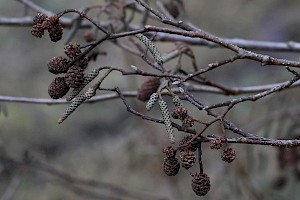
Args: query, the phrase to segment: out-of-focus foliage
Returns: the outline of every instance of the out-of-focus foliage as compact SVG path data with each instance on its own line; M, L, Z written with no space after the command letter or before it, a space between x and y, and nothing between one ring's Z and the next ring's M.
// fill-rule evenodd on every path
M99 180L121 186L131 191L141 191L146 194L173 199L195 199L194 194L190 187L191 177L181 171L177 177L167 177L162 170L162 149L168 142L164 132L164 126L144 121L128 113L120 100L115 100L99 103L82 105L63 125L57 125L57 119L67 105L57 105L53 106L9 103L4 103L8 111L8 117L0 115L0 150L17 159L22 159L24 151L60 169L79 177ZM211 150L207 145L203 145L203 161L207 172L210 176L213 190L204 199L297 199L300 195L299 190L300 180L293 176L291 168L280 170L277 158L278 149L264 146L236 146L236 160L231 164L221 162L219 150ZM221 37L279 41L300 40L300 24L299 1L249 0L233 0L227 1L209 0L185 1L190 20L196 25ZM48 98L47 89L49 84L54 77L48 73L46 62L54 56L63 54L63 42L56 44L51 43L48 38L38 39L32 37L28 27L10 27L0 26L0 95ZM294 137L300 135L299 118L284 115L277 117L276 113L295 107L299 104L300 96L294 89L280 93L274 98L267 97L258 104L244 103L231 111L230 116L237 125L246 124L245 128L258 134L270 137ZM18 187L12 199L85 199L60 186L51 176L32 170L0 166L0 195L4 192L16 175L19 181ZM240 61L207 76L214 80L236 86L262 84L283 81L283 69L277 68L271 70L249 61ZM121 67L133 64L142 64L141 60L106 42L100 47L107 52L107 56L102 56L88 68L92 69L98 66L111 65ZM193 46L199 67L226 55L225 50ZM70 8L78 8L97 1L44 1L34 1L46 9L57 12ZM114 79L105 80L104 85L136 89L144 78L121 77L117 72ZM5 0L0 2L0 16L20 17L24 8L16 1ZM203 94L198 94L203 100L208 99L212 102L219 102L227 97ZM295 53L271 53L274 55L299 61L299 55ZM131 100L132 106L145 113L144 103ZM158 44L161 51L168 51L173 44ZM282 176L286 177L286 183L282 186L273 186ZM83 31L80 31L75 40L81 43ZM153 110L153 115L159 116L158 107ZM217 128L209 130L213 134L221 131ZM240 74L232 74L232 68L242 68L233 72ZM186 59L185 64L191 65ZM191 113L199 116L198 112ZM291 130L291 126L298 127Z

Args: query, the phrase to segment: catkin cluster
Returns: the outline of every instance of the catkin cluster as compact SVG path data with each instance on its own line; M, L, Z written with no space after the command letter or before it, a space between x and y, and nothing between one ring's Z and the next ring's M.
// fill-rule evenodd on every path
M48 71L56 75L61 74L65 74L64 77L60 77L60 85L63 80L64 84L68 89L63 90L59 90L59 86L57 83L57 79L53 80L48 89L48 92L51 98L56 99L61 98L67 93L70 88L81 88L84 82L85 78L84 73L84 69L86 69L88 65L87 57L85 57L78 59L78 56L82 53L80 49L80 45L76 43L70 43L64 47L67 57L59 56L53 57L48 63ZM71 65L71 63L75 63Z

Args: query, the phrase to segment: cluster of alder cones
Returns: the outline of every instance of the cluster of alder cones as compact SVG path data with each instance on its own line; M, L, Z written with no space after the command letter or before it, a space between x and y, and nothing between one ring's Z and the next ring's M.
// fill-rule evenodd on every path
M79 58L82 53L80 45L76 43L70 43L64 47L64 51L67 57L61 56L57 56L52 58L48 63L48 69L51 73L56 75L61 74L66 74L62 77L56 77L50 84L48 88L48 92L51 98L56 99L61 98L66 95L70 88L79 88L84 80L84 71L87 67L90 60L94 60L95 61L99 53L97 50L93 51L87 56L83 56ZM41 38L44 34L45 30L47 30L49 34L51 41L56 42L62 39L63 31L62 24L61 24L57 15L51 16L50 17L42 13L37 13L33 20L33 26L31 30L31 33L33 36ZM88 42L95 41L95 37L93 33L89 31L84 34L84 39Z
M179 171L181 166L187 170L191 168L196 162L196 152L200 144L198 144L191 142L193 135L188 135L181 140L178 144L179 148L175 149L171 146L168 146L164 148L163 152L165 156L163 163L163 169L167 176L175 176ZM142 101L148 101L146 105L147 110L149 110L157 100L157 95L155 95L160 85L160 79L157 77L151 77L144 82L139 89L138 92L137 98ZM209 192L210 188L210 179L208 175L202 172L202 170L198 173L190 174L192 177L192 188L196 195L200 196L204 196ZM175 107L171 115L174 119L177 119L181 121L183 126L188 128L193 126L195 119L188 115L188 111L182 104L178 96L175 95L173 98L173 102ZM235 151L231 147L227 147L222 150L221 157L222 160L229 163L235 159ZM211 141L210 146L211 149L218 149L222 148L222 143L226 143L226 140L219 138L215 138L217 139ZM177 149L180 153L180 159L176 158Z
M190 168L194 165L196 161L196 157L195 153L197 149L197 145L190 144L186 145L188 141L192 140L192 135L189 135L179 142L179 147L186 146L183 148L179 148L180 152L180 161L176 156L176 150L172 146L168 146L162 151L166 154L163 163L163 169L167 176L175 176L179 172L180 166L186 169ZM192 180L192 188L196 195L200 196L204 196L209 192L210 188L210 179L208 175L202 172L192 174L191 172ZM235 151L230 147L228 147L224 149L223 148L221 156L222 160L229 163L235 159ZM222 145L218 142L218 138L211 143L211 148L220 149Z
M65 73L66 75L63 77L56 77L51 83L48 88L48 92L51 98L56 99L61 98L68 92L70 88L79 88L84 80L84 69L86 69L88 65L88 58L85 56L77 61L76 60L78 56L82 53L80 49L80 45L76 43L70 43L64 47L65 53L68 58L62 56L58 56L54 57L49 61L48 65L48 69L50 73L57 74L61 74ZM73 66L69 64L73 62Z

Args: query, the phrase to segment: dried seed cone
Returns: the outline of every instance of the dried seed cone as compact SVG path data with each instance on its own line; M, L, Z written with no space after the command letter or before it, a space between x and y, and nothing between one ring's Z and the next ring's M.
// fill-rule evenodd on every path
M65 100L70 101L79 94L82 89L89 83L99 75L99 73L100 69L95 69L93 70L84 76L84 78L83 83L79 86L81 87L75 88L74 88L67 98L67 99Z
M175 141L171 119L171 117L168 109L167 104L163 99L159 99L158 102L162 115L163 119L166 129L168 136L171 142L172 143L176 142Z
M66 73L68 71L68 67L69 61L68 59L61 56L56 56L58 57L53 57L48 63L48 68L49 72L54 73L52 74L57 74Z
M48 88L48 92L51 98L56 99L58 99L62 97L68 92L69 88L70 87L66 84L65 79L64 77L56 77L51 83Z
M223 161L230 163L235 159L235 151L232 149L234 148L228 147L226 148L222 151L221 157Z
M33 23L34 25L41 24L45 21L47 21L45 20L49 17L45 14L43 13L37 13L33 18Z
M189 116L186 117L186 118L182 120L182 125L187 128L194 126L194 120Z
M80 45L77 43L70 43L64 47L64 51L67 56L71 59L74 59L81 54Z
M176 153L175 149L171 146L168 146L163 149L163 153L165 153L166 157L169 158L175 158Z
M185 119L188 117L188 110L184 107L180 106L178 107L177 107L173 110L172 115L173 118L176 119L184 120Z
M210 188L210 178L206 175L208 174L202 173L204 174L198 173L194 173L196 174L191 174L193 178L192 181L192 188L194 192L195 192L197 196L204 196L209 192Z
M84 70L82 68L75 66L73 66L68 69L67 74L65 78L67 85L72 88L79 88L82 83L83 83L84 77Z
M44 28L48 30L51 41L56 42L60 40L62 38L63 32L62 24L61 24L57 15L53 15L55 16L48 17L46 21L43 22L43 24Z
M180 165L177 158L166 158L168 157L164 158L163 167L163 169L166 175L170 176L174 176L179 172L180 166Z
M180 168L180 165L177 158L175 158L176 152L172 146L168 146L164 148L163 152L165 153L166 157L164 158L163 167L164 172L169 176L173 176L177 174Z
M151 110L154 105L155 105L157 101L159 96L158 93L153 93L150 97L150 98L146 104L146 108L149 112Z
M37 25L33 25L33 27L31 29L31 34L36 37L41 38L42 38L42 37L44 34L44 29L42 25L40 24L35 24Z
M196 161L195 152L190 150L186 150L186 151L181 152L180 156L181 166L186 169L188 169L192 167L195 163Z
M62 39L63 31L62 26L59 24L57 25L51 29L48 30L49 34L49 36L52 42L56 42Z
M88 58L89 57L85 56L82 58L78 61L77 60L76 66L81 67L79 68L86 69L88 66Z
M222 146L222 142L221 138L217 138L213 140L210 142L210 148L213 149L220 149Z
M138 93L137 98L142 101L146 101L150 99L151 94L155 93L160 85L160 78L156 77L150 77L144 82L138 90Z

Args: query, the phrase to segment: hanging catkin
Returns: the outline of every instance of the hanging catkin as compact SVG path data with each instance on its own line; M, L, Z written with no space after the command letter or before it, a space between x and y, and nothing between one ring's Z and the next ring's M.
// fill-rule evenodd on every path
M69 95L66 100L69 101L70 101L79 94L84 87L99 75L99 73L100 69L95 69L93 70L84 76L84 78L83 83L79 86L81 87L73 89L71 93Z
M59 119L58 121L59 125L61 123L76 110L80 104L82 104L87 98L85 94L82 94L80 95L75 98L74 99L69 106L62 115Z
M163 99L159 99L158 102L162 115L163 119L166 129L168 136L171 142L172 143L176 142L175 141L171 119L171 117L168 109L167 104Z
M158 93L153 93L150 97L146 104L146 108L149 112L151 110L154 105L155 105L157 101L159 96Z
M163 63L163 58L161 54L157 48L152 41L147 38L147 37L142 34L137 34L136 37L148 48L150 52L153 56L154 60L158 63L156 64L162 65Z
M183 107L183 105L180 98L178 97L180 96L175 95L175 97L174 95L172 99L174 104L176 107Z

